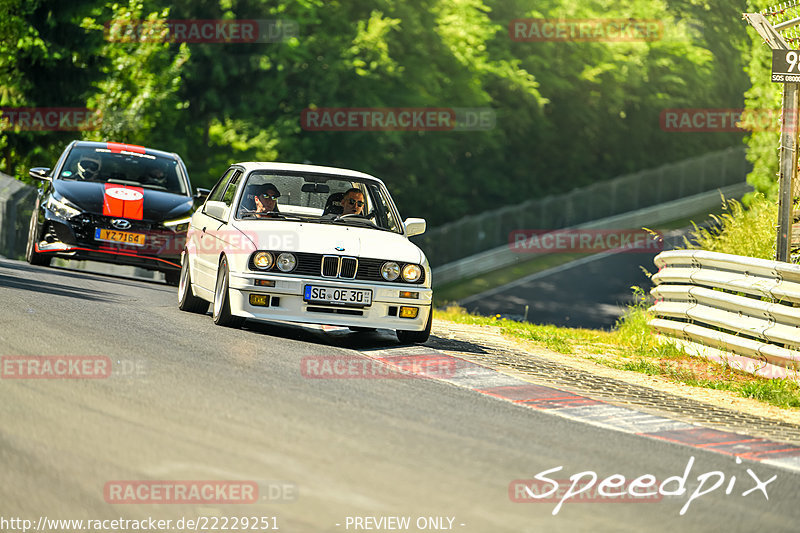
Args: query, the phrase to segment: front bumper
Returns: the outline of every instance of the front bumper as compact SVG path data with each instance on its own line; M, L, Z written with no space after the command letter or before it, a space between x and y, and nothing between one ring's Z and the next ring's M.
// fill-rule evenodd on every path
M414 331L424 330L431 310L432 289L420 286L363 282L345 282L329 279L275 276L250 273L231 273L229 281L231 312L238 316L257 319L346 326L353 326ZM303 293L306 285L348 289L368 289L372 291L372 302L370 306L360 307L310 303L303 300ZM248 298L253 294L268 296L269 306L252 306ZM416 318L400 318L399 311L401 306L418 308ZM411 291L418 294L417 298L400 297L400 291ZM275 285L271 287L254 285L256 280L272 281Z
M127 231L145 234L145 242L143 246L134 246L95 240L94 233L97 228L114 229L110 224L111 218L94 215L78 215L67 220L59 217L45 209L43 223L40 233L40 238L35 244L36 252L74 260L88 260L133 266L165 272L172 272L180 269L180 254L185 245L186 239L185 233L178 233L158 228L157 224L146 222L137 222Z

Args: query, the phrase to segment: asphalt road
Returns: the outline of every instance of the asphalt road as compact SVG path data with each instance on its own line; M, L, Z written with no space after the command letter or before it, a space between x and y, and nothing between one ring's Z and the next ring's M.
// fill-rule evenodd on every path
M510 283L461 300L459 304L471 312L487 316L498 315L516 320L524 320L527 305L527 322L540 324L551 324L564 327L599 329L611 330L634 299L631 287L638 286L648 291L652 285L642 268L651 273L656 271L653 261L657 253L645 252L630 253L605 253L587 256L578 260L528 276ZM671 249L678 243L682 243L682 237L688 230L666 232L664 249Z
M526 409L438 381L423 379L309 379L300 372L302 358L318 356L360 356L374 350L404 350L391 332L354 333L272 324L247 324L243 331L215 327L209 317L177 311L175 289L162 284L55 268L38 268L0 258L0 356L108 356L114 371L104 379L0 379L0 519L75 519L237 517L275 517L282 532L387 531L366 520L356 529L355 517L411 516L411 531L436 531L435 527L416 528L418 517L449 517L440 528L467 532L696 531L796 531L799 518L800 474L752 462L737 464L731 457L595 427ZM687 483L688 493L656 501L567 503L554 515L557 503L514 503L509 496L510 483L562 465L563 469L547 476L562 481L579 472L593 471L602 479L619 473L629 479L650 473L659 480L683 475L691 456L695 458ZM256 503L224 504L110 503L104 489L139 480L241 480L259 484L261 497ZM723 475L722 487L692 501L684 515L679 514L702 479L697 476L716 471L704 488ZM767 484L768 500L759 490L741 495L755 485L748 469ZM2 531L18 531L7 522Z

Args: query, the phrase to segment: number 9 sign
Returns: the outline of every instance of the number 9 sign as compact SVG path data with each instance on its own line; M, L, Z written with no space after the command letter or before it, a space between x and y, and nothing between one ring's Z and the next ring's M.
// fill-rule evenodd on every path
M798 56L798 52L793 50L786 53L785 60L789 67L787 73L797 72L794 68L797 66Z
M773 50L772 73L772 81L777 82L800 82L800 50Z

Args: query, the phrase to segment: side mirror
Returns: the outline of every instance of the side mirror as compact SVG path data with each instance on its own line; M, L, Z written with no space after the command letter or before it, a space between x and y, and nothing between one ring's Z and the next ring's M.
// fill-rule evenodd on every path
M210 190L208 189L197 187L195 191L194 198L201 202L205 201L205 200L208 196L210 194Z
M36 167L29 170L29 176L36 179L46 181L50 181L53 179L49 176L50 168L44 167Z
M209 216L224 221L227 219L228 210L228 206L224 202L216 201L207 201L202 211Z
M404 224L407 236L409 237L425 233L426 229L426 223L425 219L419 218L409 218L404 221Z

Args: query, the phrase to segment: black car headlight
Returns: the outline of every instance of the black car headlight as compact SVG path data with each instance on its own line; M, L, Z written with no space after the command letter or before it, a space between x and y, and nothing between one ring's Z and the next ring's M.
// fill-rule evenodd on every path
M385 280L389 281L393 281L397 279L400 275L400 268L399 264L393 261L389 261L382 264L380 269L381 275Z
M164 221L163 224L166 228L171 230L177 233L183 233L188 231L190 220L190 216L186 216L181 218L172 220Z
M56 215L61 218L68 219L82 213L80 209L65 198L59 200L51 195L46 203L46 207Z

